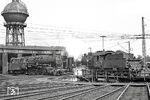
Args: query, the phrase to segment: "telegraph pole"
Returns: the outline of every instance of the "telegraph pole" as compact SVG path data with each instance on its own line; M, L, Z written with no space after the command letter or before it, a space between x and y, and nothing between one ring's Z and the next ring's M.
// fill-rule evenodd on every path
M145 34L145 30L144 17L142 17L142 49L143 63L145 65L143 65L145 69L146 65L146 47Z
M100 36L102 39L102 47L103 51L105 51L104 46L104 38L107 36Z
M92 52L92 48L90 47L89 46L90 54Z
M129 58L128 58L130 61L130 51L131 53L130 41L126 42L128 43L128 52Z

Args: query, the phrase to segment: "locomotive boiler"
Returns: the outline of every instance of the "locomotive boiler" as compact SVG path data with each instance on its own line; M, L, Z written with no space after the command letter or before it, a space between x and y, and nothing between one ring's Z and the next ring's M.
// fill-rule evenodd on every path
M59 68L59 69L62 68L62 59L60 57L48 55L38 55L36 56L21 57L17 58L12 58L10 62L9 67L8 69L9 73L18 74L54 74L55 71Z

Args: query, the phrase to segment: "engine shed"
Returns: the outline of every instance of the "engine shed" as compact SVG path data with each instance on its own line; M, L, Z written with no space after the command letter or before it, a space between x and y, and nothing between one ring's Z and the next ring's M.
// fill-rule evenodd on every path
M27 25L25 22L28 17L29 17L29 13L26 5L20 0L12 0L12 2L8 3L4 8L4 9L1 13L5 21L4 26L6 29L6 34L5 45L0 45L0 73L5 74L9 73L8 72L8 68L11 58L15 57L15 58L19 57L39 55L47 55L60 56L60 58L63 54L63 58L66 60L62 61L67 63L67 58L66 48L62 46L52 46L48 47L44 46L29 46L25 45L25 34L24 30ZM65 64L67 65L69 64Z
M47 55L60 56L60 57L66 52L66 48L62 46L54 46L48 47L44 46L46 47L42 46L12 46L0 45L0 73L5 74L9 73L8 72L8 66L11 58L16 57L14 58L19 57L29 56L36 55Z

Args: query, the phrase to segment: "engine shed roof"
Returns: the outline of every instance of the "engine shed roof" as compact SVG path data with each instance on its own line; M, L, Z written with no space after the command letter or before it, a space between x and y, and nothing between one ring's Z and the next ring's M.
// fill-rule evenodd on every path
M62 46L49 46L51 47L43 46L12 46L0 45L0 49L7 49L20 50L44 50L57 51L61 51L66 50L66 48Z

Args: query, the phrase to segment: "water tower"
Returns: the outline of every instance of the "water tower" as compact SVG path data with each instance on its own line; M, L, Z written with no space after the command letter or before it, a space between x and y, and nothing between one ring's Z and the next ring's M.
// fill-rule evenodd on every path
M24 23L29 15L27 9L27 8L24 3L19 0L12 0L12 2L7 5L6 6L2 12L1 14L4 18L6 22L4 25L6 28L6 45L17 46L25 46L24 28L26 27L26 24Z

